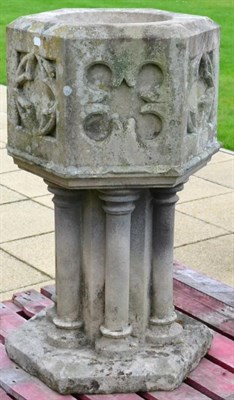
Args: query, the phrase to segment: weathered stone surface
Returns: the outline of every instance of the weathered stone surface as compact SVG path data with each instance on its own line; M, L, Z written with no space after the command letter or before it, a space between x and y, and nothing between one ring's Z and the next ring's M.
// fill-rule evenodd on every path
M216 139L216 121L218 66L219 28L215 23L205 17L171 13L157 10L107 10L65 9L20 18L8 26L8 115L9 129L8 150L19 166L42 176L64 187L118 187L124 184L141 187L170 186L183 180L183 176L188 175L205 164L218 147Z
M132 353L123 353L110 357L95 352L91 346L80 347L69 349L70 340L69 333L61 331L60 337L68 336L68 343L67 348L60 347L54 347L48 343L48 331L50 335L56 327L47 319L44 312L36 317L27 322L7 339L7 350L10 357L22 366L25 370L38 377L53 389L63 393L109 393L157 390L172 390L180 385L189 372L194 369L210 345L212 336L211 331L204 325L181 314L179 316L180 323L184 327L180 342L174 345L159 347L145 343L138 345L137 350Z
M67 9L19 18L8 27L9 83L8 93L9 127L8 151L20 167L44 177L54 197L55 211L56 261L56 286L55 307L28 322L7 338L6 347L11 358L59 392L103 393L154 390L161 389L170 390L178 386L209 348L211 337L210 329L181 315L179 322L173 306L173 255L175 203L178 199L176 192L181 190L189 175L204 165L217 150L216 127L219 31L217 25L207 18L152 10L91 10Z

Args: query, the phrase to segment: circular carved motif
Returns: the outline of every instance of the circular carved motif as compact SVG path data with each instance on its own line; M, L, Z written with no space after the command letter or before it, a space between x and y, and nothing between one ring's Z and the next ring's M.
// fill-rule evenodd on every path
M55 88L55 63L40 56L30 53L23 56L19 64L16 74L16 81L15 90L16 94L15 98L20 120L20 125L35 134L44 135L52 134L55 128L56 122L56 111Z
M137 121L139 133L140 131L141 135L143 131L144 136L142 139L148 140L152 140L156 138L160 133L162 129L162 120L158 115L151 113L141 113L142 115L138 117Z
M88 68L87 75L88 82L96 88L98 88L102 90L109 87L111 82L112 77L112 73L109 67L102 63L95 63Z
M163 73L160 67L157 65L153 63L146 63L142 65L138 75L138 88L139 94L142 99L147 102L154 102L158 97L158 90L161 86L163 82Z
M107 114L101 113L96 113L94 114L89 114L86 118L84 122L84 128L86 133L89 138L94 140L97 141L101 141L107 138L111 132L111 123L109 119L108 118Z

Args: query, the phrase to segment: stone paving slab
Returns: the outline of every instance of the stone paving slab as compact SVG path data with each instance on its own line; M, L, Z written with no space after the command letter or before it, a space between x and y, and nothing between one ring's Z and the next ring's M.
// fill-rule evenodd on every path
M2 244L1 247L9 253L26 263L31 264L35 268L43 272L53 278L55 277L55 259L54 252L55 246L53 233L49 233L24 239L17 240L15 241Z
M6 147L7 139L7 130L5 129L0 129L0 139L3 144L4 144L4 148Z
M0 141L0 149L5 149L6 147L6 143L2 141ZM0 132L0 136L1 138L1 134Z
M0 111L0 129L2 130L6 130L7 128L7 116L6 112ZM5 139L7 137L5 133L4 135Z
M21 194L20 194L5 187L1 185L0 186L0 204L4 204L8 203L15 202L23 200L26 200L27 198Z
M53 211L43 206L29 200L27 201L14 203L2 205L0 206L1 220L2 225L0 234L1 236L0 243L6 242L12 240L23 238L40 234L47 232L51 232L54 228L53 217Z
M1 184L19 193L31 198L32 197L40 196L48 194L47 187L42 178L17 168L17 171L13 172L9 175L4 173L0 178Z
M8 172L17 171L18 169L17 165L15 164L14 163L12 158L8 156L7 151L6 149L1 149L0 152L0 174Z
M6 86L2 85L0 85L0 111L5 113L7 112L6 95L7 90Z
M221 151L220 151L214 155L209 163L209 165L214 164L221 162L229 161L233 161L234 156L233 152L232 152L228 150L221 149Z
M54 209L54 205L52 201L53 195L43 195L45 196L41 196L35 197L34 196L33 201L38 202L38 203L46 206L52 209Z
M197 271L201 272L231 286L234 286L234 273L233 269L234 261L234 234L228 234L228 235L217 237L180 247L175 248L174 255L175 259L180 260L180 262L186 264Z
M194 243L203 240L227 234L227 231L224 229L213 225L204 221L197 219L190 215L185 214L178 211L177 210L175 220L175 245L176 247L185 245L186 244Z
M224 229L227 231L232 232L234 231L234 206L233 208L234 200L234 193L227 193L216 196L204 199L200 199L186 203L180 204L177 206L177 210L198 219L209 223Z
M232 192L232 190L230 189L215 183L210 182L203 179L198 178L197 176L191 176L188 182L184 185L184 190L178 193L179 197L179 200L177 204L181 204L182 203L210 197Z
M207 180L211 182L217 183L223 186L234 189L234 160L232 156L230 156L231 158L230 160L222 163L222 167L220 169L220 164L218 163L213 164L209 164L203 169L202 169L196 173L196 176L203 179Z
M24 277L24 286L42 283L50 279L50 278L41 272L29 266L8 254L4 251L0 249L0 261L1 259L0 270L1 284L4 290L7 291L16 290L17 288L22 286L22 278L21 273ZM21 272L19 275L19 271Z

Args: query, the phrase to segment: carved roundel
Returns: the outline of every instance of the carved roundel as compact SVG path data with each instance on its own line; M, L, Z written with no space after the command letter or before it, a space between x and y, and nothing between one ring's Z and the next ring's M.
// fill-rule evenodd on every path
M101 91L102 90L108 89L110 85L112 76L112 72L108 66L102 63L95 63L88 68L87 75L87 79L89 83L97 89L98 87Z
M141 112L141 114L137 119L138 130L141 134L143 132L145 141L146 140L152 140L156 138L160 133L162 129L162 120L160 116L151 112Z
M111 122L108 118L108 115L105 113L92 113L87 116L84 122L84 128L86 133L89 138L94 140L97 141L101 141L107 138L111 132L112 128L111 127Z
M147 102L154 102L157 98L159 94L158 91L163 82L163 73L160 67L156 64L148 62L148 63L143 64L140 69L137 79L138 90L141 98Z
M56 123L56 110L55 87L55 81L56 75L55 66L55 62L34 54L32 52L22 56L16 72L15 97L16 104L19 116L19 125L31 132L40 135L53 135Z

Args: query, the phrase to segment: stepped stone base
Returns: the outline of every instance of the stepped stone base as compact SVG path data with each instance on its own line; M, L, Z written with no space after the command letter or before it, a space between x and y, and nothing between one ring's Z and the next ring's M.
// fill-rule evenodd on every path
M55 327L44 311L28 321L21 327L10 335L6 342L6 348L10 357L23 368L40 379L53 389L63 394L72 393L100 393L129 392L163 390L172 390L179 386L191 370L195 368L210 346L212 338L211 331L204 325L184 315L179 313L179 321L183 326L183 331L180 343L158 347L149 343L139 344L133 351L116 353L111 357L95 351L94 346L86 344L81 334L76 336L76 342L72 342L72 332L56 329L57 335L61 335L60 348L52 346ZM54 344L58 344L58 336ZM80 343L77 348L74 343Z

